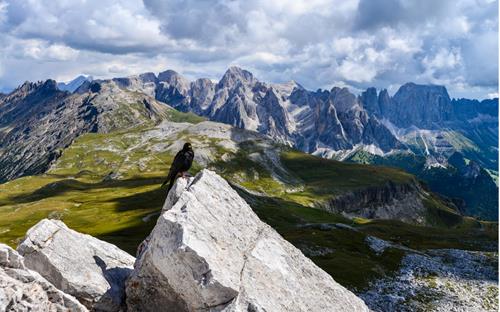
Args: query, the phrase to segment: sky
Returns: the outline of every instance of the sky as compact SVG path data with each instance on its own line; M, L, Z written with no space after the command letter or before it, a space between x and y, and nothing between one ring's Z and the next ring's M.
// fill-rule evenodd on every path
M251 71L259 80L276 83L294 80L309 89L329 89L335 86L346 86L357 92L372 87L388 89L390 94L394 94L401 84L408 82L445 85L452 97L487 98L498 96L498 1L488 0L249 0L242 1L224 0L46 0L0 0L0 91L7 92L27 80L33 81L51 78L60 81L68 81L82 73L97 78L109 78L172 69L191 79L203 77L218 80L229 66L236 65Z

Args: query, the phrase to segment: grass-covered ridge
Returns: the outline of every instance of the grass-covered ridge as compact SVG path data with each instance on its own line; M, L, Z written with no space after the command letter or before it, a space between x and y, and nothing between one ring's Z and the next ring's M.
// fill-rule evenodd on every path
M425 157L404 152L389 154L385 156L374 155L366 152L360 151L350 156L347 160L354 163L368 164L401 168L417 177L428 185L429 189L435 192L446 196L464 206L462 210L468 215L474 216L486 220L496 220L498 217L498 185L496 181L498 173L495 171L480 169L477 177L472 178L466 176L467 169L466 167L471 161L461 154L456 153L449 157L447 167L431 167L427 166Z

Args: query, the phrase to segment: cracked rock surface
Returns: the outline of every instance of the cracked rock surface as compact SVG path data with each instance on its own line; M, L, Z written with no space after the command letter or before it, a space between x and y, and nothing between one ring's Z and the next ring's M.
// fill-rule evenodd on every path
M223 178L208 170L203 170L193 178L179 178L169 195L154 230L139 248L134 271L127 282L127 311L341 311L369 311L363 301L335 281L265 223L261 222L249 206L229 185Z
M69 311L80 312L84 312L88 311L85 307L78 302L73 296L66 294L59 290L38 273L28 269L25 267L23 257L7 245L0 244L0 311L16 312L23 311L45 311L50 312L54 311L63 312Z
M24 256L24 263L26 267L39 273L52 284L62 291L75 297L89 309L100 311L118 311L124 307L124 287L125 281L132 270L135 259L131 256L117 247L88 235L79 233L70 229L62 221L44 219L28 231L26 236L17 249L20 254Z

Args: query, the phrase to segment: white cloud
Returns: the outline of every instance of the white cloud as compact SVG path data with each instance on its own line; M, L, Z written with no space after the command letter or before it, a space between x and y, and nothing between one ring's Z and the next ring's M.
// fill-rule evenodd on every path
M499 94L498 92L494 92L492 93L488 93L487 96L489 99L499 98Z
M89 74L99 78L125 75L149 71L159 71L171 68L193 78L203 76L217 80L229 65L234 64L247 67L263 80L278 82L294 79L310 89L329 88L342 82L357 90L371 86L386 88L410 81L421 83L445 83L452 94L472 94L484 97L497 91L498 75L498 22L497 3L485 0L425 0L419 1L397 0L250 0L246 1L212 0L199 1L191 0L124 0L119 2L111 0L30 0L24 1L0 0L0 68L5 68L0 77L0 89L10 88L27 79L34 80L52 77L70 79L70 75Z
M23 40L21 44L18 44L19 48L21 48L25 57L31 58L35 60L54 61L64 61L75 60L80 52L67 46L60 44L49 44L46 42L39 40Z
M341 76L346 80L350 80L356 82L369 82L373 80L377 73L376 70L358 62L349 60L344 60L341 64L338 69Z
M444 48L440 48L436 54L432 55L427 55L423 58L422 63L425 68L424 76L427 75L429 79L435 78L438 74L443 72L447 73L451 70L457 69L463 65L461 53L459 48L453 48L449 50Z

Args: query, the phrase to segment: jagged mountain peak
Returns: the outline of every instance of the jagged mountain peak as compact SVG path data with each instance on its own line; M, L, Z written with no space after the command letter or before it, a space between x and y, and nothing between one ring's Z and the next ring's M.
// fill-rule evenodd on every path
M46 95L54 93L58 91L56 80L48 79L44 81L31 82L27 81L15 89L10 93L5 96L6 101L9 101L10 98L14 98L20 96L26 96L29 94L37 92L38 93L42 93Z
M161 99L163 98L170 99L174 98L174 103L180 100L187 95L188 91L190 88L190 81L180 74L173 70L167 70L162 72L158 76L159 86L156 91L156 97ZM166 103L170 104L169 102Z
M72 80L66 83L64 82L59 82L58 81L57 86L60 90L65 91L73 92L79 88L83 83L92 81L93 77L92 76L84 75L80 75L78 76Z
M39 88L43 86L49 86L49 87L56 84L54 80L50 79L39 81L34 82L26 81L22 84L13 90L12 94L13 93L17 91L25 91L23 92L34 90Z
M399 88L394 97L396 99L405 95L408 93L417 93L426 96L432 95L444 97L448 102L450 99L449 95L445 86L439 85L426 84L426 85L422 84L418 84L411 82L409 82L404 84Z
M350 92L348 88L344 87L340 88L341 87L333 87L330 93L330 97L332 100L336 109L340 112L344 112L352 109L359 106L359 102L357 98L354 94Z
M258 81L254 77L252 73L239 67L235 66L230 66L227 70L219 82L219 87L223 88L224 87L228 87L230 88L234 86L239 82L245 85L250 84L254 84Z
M181 80L179 79L187 80L179 73L173 70L169 69L168 70L158 73L158 80L161 81L170 82L174 80Z

